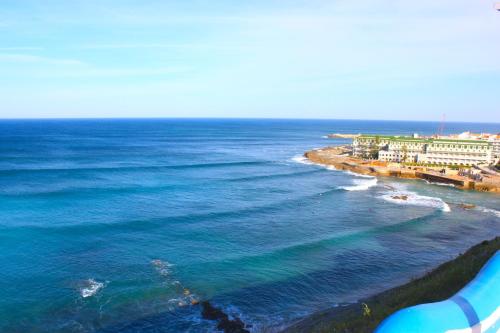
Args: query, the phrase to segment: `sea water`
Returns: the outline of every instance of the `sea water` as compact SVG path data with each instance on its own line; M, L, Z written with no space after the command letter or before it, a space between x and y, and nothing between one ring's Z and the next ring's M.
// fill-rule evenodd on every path
M0 332L211 332L216 324L201 318L198 300L208 300L252 326L252 331L274 331L315 311L350 302L404 282L423 273L481 241L500 235L499 199L497 195L462 191L421 181L361 176L311 164L301 156L307 150L328 145L347 144L350 140L324 138L329 133L433 134L440 124L418 122L287 120L130 119L126 120L13 120L0 122ZM500 132L498 124L447 123L447 132L476 131ZM476 209L464 210L459 203L476 204ZM393 194L409 196L406 201L394 200Z

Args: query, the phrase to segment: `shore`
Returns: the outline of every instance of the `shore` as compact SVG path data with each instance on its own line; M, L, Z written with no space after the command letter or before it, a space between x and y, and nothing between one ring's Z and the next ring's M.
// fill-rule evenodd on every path
M450 184L459 189L486 192L500 193L500 177L496 176L486 175L483 177L483 181L477 181L458 175L444 175L431 168L416 166L403 166L397 163L391 163L375 160L365 160L353 157L346 154L347 150L345 147L328 147L320 149L312 150L305 153L305 157L314 163L323 165L332 166L340 170L345 170L365 175L380 176L384 176L414 179L422 179L430 182Z
M341 332L345 333L358 332L373 332L380 322L393 313L403 308L419 304L439 301L449 298L465 286L469 281L473 279L482 267L500 248L500 236L489 241L485 241L471 248L456 258L441 265L425 275L406 284L383 292L349 305L332 308L314 314L290 326L282 332L287 333L312 332L322 333L331 332Z

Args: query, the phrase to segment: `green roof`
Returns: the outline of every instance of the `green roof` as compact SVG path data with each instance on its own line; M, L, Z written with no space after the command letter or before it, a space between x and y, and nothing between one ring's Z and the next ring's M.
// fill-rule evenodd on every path
M477 140L455 139L452 138L448 139L426 138L416 138L408 136L399 136L377 135L366 135L362 134L357 138L377 138L389 140L400 141L406 141L425 142L429 143L438 142L464 143L472 143L482 145L489 145L492 143L485 141Z
M479 140L475 140L457 139L431 139L432 141L449 142L458 142L471 143L480 144L484 144L488 145L490 142Z
M360 135L359 138L376 138L389 140L406 141L414 141L429 142L430 140L431 139L421 138L417 138L406 136L396 136L376 135Z

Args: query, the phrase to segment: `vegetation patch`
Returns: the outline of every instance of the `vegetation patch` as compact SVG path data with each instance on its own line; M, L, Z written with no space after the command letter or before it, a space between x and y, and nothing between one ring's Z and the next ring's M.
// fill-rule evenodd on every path
M401 309L419 304L441 301L451 297L472 280L484 265L500 248L500 236L492 240L483 242L471 248L465 253L460 255L455 259L445 263L429 273L404 285L394 288L356 303L327 310L317 313L287 328L284 332L309 332L328 333L337 332L348 333L371 332L387 317Z

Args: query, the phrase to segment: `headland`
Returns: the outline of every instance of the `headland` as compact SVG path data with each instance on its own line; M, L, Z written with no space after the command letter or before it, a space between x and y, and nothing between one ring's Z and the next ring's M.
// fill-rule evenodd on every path
M486 192L500 193L500 136L496 135L463 138L464 132L461 137L452 136L440 137L421 137L416 134L412 136L401 136L334 134L327 136L330 138L353 139L353 145L333 146L312 150L305 153L305 157L314 163L333 167L340 170L346 170L364 175L393 177L425 180L431 183L439 183L452 185L459 189Z
M404 164L375 160L370 160L358 158L347 154L348 148L342 146L340 147L327 147L306 152L304 156L314 163L327 166L332 166L339 170L344 170L366 175L377 176L383 176L412 179L421 179L433 183L449 184L454 186L459 189L468 190L474 190L484 192L500 193L500 176L493 174L483 174L481 180L475 179L460 175L459 171L449 170L445 173L442 172L443 167L408 166Z

